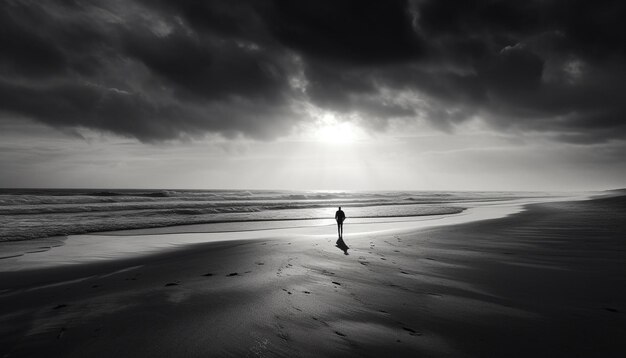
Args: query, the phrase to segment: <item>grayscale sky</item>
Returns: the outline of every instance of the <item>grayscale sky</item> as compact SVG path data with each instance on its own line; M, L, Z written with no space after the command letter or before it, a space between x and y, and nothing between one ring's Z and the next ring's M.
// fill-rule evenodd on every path
M7 0L0 5L0 187L321 189L332 190L581 190L626 187L626 2L617 1L448 1L226 0L204 1L127 0L45 1Z

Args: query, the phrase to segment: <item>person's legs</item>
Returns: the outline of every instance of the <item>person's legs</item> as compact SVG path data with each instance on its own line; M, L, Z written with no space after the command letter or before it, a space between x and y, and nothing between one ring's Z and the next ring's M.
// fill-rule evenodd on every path
M339 225L339 233L340 231L339 236L342 237L343 235L343 222L340 222Z
M338 237L341 238L341 224L338 220L337 224L338 226Z

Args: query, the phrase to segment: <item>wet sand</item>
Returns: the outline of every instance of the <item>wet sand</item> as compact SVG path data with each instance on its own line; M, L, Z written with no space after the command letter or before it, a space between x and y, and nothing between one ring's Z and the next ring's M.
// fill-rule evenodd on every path
M170 356L406 356L529 357L582 356L623 357L626 353L626 221L626 201L624 196L586 201L528 205L526 211L504 218L397 233L374 233L346 239L350 256L335 248L335 236L280 238L196 244L153 255L76 265L2 273L0 277L0 355L14 357L37 356L103 357Z

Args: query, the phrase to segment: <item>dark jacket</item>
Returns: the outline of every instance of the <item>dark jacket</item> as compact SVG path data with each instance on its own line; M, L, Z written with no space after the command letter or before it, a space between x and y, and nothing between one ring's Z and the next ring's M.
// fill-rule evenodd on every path
M338 222L342 223L345 219L346 218L345 214L342 210L338 210L336 213L335 218Z

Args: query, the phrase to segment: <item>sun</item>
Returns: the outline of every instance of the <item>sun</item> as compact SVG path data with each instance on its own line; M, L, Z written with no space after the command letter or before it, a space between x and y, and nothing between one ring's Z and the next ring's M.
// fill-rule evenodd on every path
M353 143L359 138L359 130L355 125L350 122L341 122L333 121L321 124L315 131L314 134L315 139L321 142L331 144L340 145Z
M339 145L349 145L357 142L366 141L371 138L369 132L358 124L362 122L356 115L351 115L341 114L325 110L311 105L305 107L305 110L311 120L301 126L300 138L322 144Z

